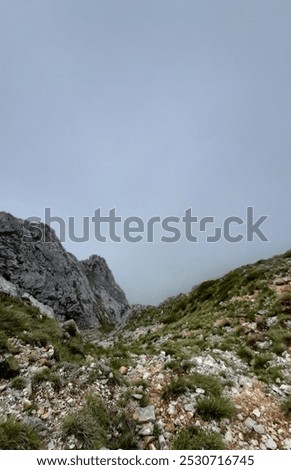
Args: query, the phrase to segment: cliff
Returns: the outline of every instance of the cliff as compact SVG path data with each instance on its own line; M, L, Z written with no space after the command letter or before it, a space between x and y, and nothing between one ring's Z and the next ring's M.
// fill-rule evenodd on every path
M26 292L42 303L52 308L57 316L62 319L73 319L83 328L97 327L104 323L114 324L120 322L122 317L126 315L129 310L129 305L124 293L116 283L112 274L104 259L95 255L84 261L80 261L73 255L65 250L55 233L50 227L45 224L25 221L5 212L0 212L0 274L20 289L20 292Z

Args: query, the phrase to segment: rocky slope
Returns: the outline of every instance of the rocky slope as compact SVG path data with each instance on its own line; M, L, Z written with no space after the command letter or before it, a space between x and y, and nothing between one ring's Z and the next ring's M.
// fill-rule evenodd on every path
M100 448L145 449L291 449L291 251L283 255L240 268L217 280L205 282L188 293L167 300L157 307L137 307L127 321L109 333L93 330L82 330L80 334L72 321L61 324L32 307L29 299L20 300L13 297L12 286L6 284L6 292L0 296L0 414L3 418L0 428L0 448L9 448L4 436L13 429L15 437L21 434L17 426L22 426L22 435L28 436L21 448L72 449L96 449Z
M18 219L7 213L0 211L0 273L6 280L10 281L22 292L27 292L44 304L51 307L59 318L74 318L81 327L97 327L104 323L116 324L129 312L129 305L124 293L116 283L113 276L104 259L98 256L94 256L85 261L79 261L71 254L66 251L50 227L41 223L31 223Z

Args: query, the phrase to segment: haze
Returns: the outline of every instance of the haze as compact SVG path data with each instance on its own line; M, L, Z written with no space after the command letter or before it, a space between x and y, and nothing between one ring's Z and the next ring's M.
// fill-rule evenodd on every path
M146 221L152 217L182 216L189 207L197 217L213 216L219 225L228 216L245 217L247 206L254 207L255 217L269 215L262 227L269 241L265 243L256 236L253 241L228 242L222 239L215 243L206 243L203 233L196 244L183 237L175 243L161 243L159 228L154 242L98 242L91 233L90 241L78 243L67 240L63 245L81 260L94 253L105 257L117 280L132 303L158 303L168 296L186 291L203 280L217 277L235 267L290 250L291 142L291 1L225 0L122 0L1 0L0 5L0 107L1 209L21 218L36 216L44 218L44 208L51 208L52 214L63 218L74 217L80 235L83 216L92 217L98 207L105 216L113 207L122 218L137 216ZM240 227L232 226L233 234L238 233Z

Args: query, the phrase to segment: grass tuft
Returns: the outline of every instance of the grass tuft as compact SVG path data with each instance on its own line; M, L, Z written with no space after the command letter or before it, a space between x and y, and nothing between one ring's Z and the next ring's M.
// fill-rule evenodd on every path
M42 447L42 443L40 438L36 431L30 426L16 421L12 418L8 418L6 422L0 422L0 450L40 450Z
M74 435L78 439L81 444L83 449L90 450L96 450L106 446L107 442L107 435L109 427L109 414L102 400L94 395L88 395L85 406L79 411L69 415L64 419L63 426L63 432L64 436Z
M235 408L232 402L228 398L224 397L204 397L206 398L199 399L196 406L196 411L201 417L207 421L214 420L218 421L224 418L231 418L235 412Z
M216 432L210 432L202 430L195 426L190 427L182 430L174 439L172 443L172 449L175 450L221 450L225 449L225 445L221 435Z

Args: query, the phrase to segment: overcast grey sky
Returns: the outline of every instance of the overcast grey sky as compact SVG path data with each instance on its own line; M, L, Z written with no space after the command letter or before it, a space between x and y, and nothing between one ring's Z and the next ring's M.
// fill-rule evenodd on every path
M65 247L81 260L94 252L105 257L116 278L131 302L155 303L189 288L200 281L218 276L237 266L291 249L290 197L291 193L291 4L288 0L0 0L0 107L1 209L20 217L43 216L45 207L51 207L53 214L63 217L75 216L79 227L83 216L93 216L95 209L100 208L105 216L113 206L120 217L137 216L147 219L157 215L182 217L189 206L197 217L214 216L218 222L231 215L244 217L246 206L254 206L256 215L270 215L262 227L270 241L207 243L202 239L193 244L182 237L178 243L127 243L100 243L93 239L86 243L65 242Z

